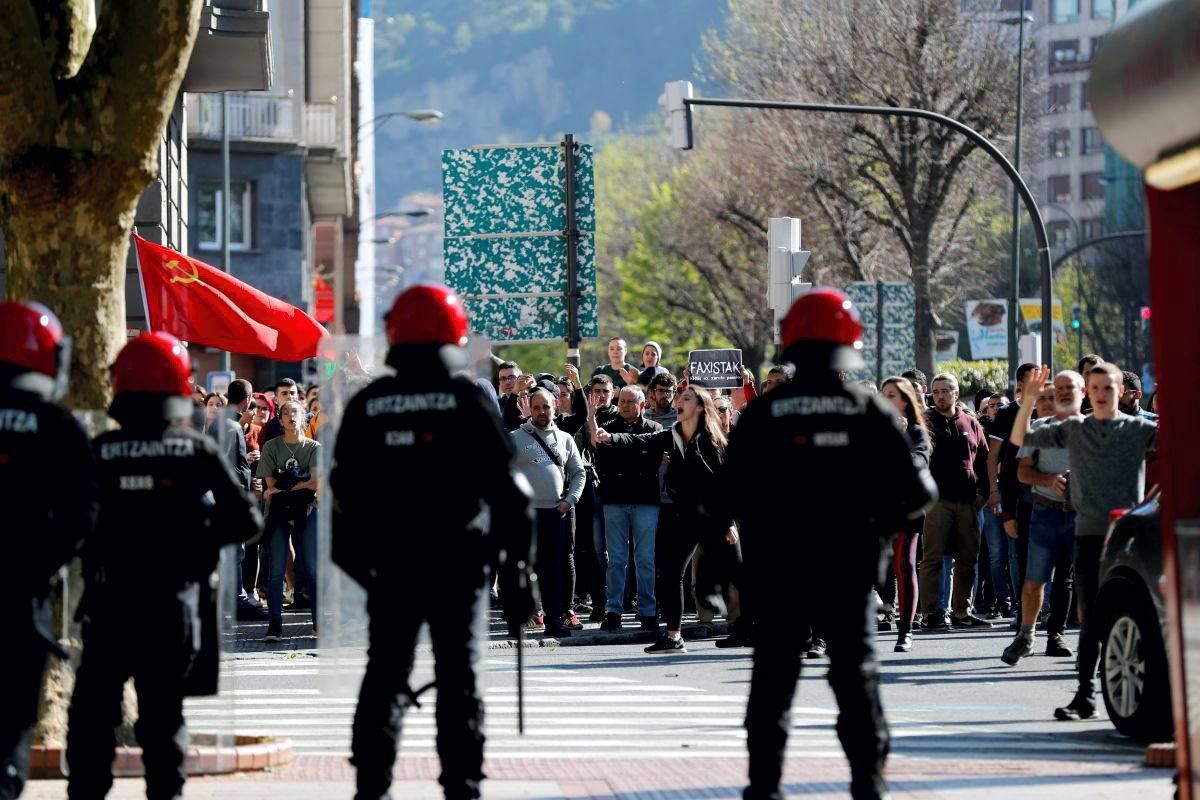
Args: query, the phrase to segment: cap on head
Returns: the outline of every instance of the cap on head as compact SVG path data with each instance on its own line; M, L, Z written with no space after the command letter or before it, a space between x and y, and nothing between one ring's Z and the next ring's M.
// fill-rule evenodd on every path
M399 295L385 318L388 345L403 344L428 344L464 346L468 340L469 325L466 311L460 299L448 288L440 284L425 283L412 286Z
M126 345L118 355L111 369L114 394L119 395L125 393L141 393L189 396L193 390L191 380L192 370L187 350L177 338L165 332L142 333Z
M29 301L0 301L0 361L17 368L42 374L55 380L59 373L59 353L64 337L63 330L59 321L52 311L38 303Z
M837 289L822 287L808 291L794 302L781 324L781 344L784 352L806 345L820 345L831 346L839 351L835 369L854 369L862 364L861 354L863 330L858 311L848 297Z

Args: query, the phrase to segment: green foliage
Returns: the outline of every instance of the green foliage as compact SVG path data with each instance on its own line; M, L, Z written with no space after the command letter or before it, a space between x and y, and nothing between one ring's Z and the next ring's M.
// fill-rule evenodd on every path
M663 137L659 133L610 137L596 159L597 211L597 256L600 267L601 327L605 335L624 335L635 353L638 344L650 338L664 345L663 366L679 374L689 350L734 347L742 349L745 362L753 371L762 362L768 332L756 324L763 305L759 300L766 287L754 285L749 291L753 301L746 300L745 287L761 279L761 243L756 239L750 248L728 225L715 224L710 212L697 205L697 178L712 166L701 153L684 160L664 148Z
M1007 360L983 360L971 361L958 359L937 363L938 372L945 372L955 376L959 384L960 397L969 405L971 397L980 389L987 388L996 392L1003 392L1009 384Z

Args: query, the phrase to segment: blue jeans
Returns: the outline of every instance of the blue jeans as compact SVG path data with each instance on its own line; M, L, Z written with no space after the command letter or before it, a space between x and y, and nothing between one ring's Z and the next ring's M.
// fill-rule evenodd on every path
M646 504L630 505L604 503L603 508L608 556L606 613L622 614L623 609L630 539L632 538L638 587L638 614L644 617L655 617L657 612L655 592L655 542L659 511L659 506Z
M1030 525L1030 538L1026 577L1027 582L1049 583L1054 572L1069 564L1074 552L1076 514L1072 511L1062 510L1034 504Z
M1011 576L1019 575L1016 562L1016 551L1015 542L1010 543L1009 538L1003 529L1003 520L986 506L979 513L981 526L988 550L991 578L995 595L997 601L1011 604L1014 597L1014 588ZM1015 594L1019 597L1020 587L1015 587Z
M312 618L317 620L317 511L314 506L309 512L302 528L293 529L289 521L272 521L268 524L266 533L269 556L268 597L269 621L273 624L281 624L285 572L287 564L289 538L294 537L296 556L295 578L297 591L303 589L307 591L312 603Z

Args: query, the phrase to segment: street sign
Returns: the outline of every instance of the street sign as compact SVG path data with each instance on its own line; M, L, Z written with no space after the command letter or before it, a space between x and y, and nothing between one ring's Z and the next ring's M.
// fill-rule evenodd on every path
M206 379L206 385L209 393L214 393L227 394L229 386L236 377L235 371L230 370L228 371L208 371Z
M592 147L576 143L573 147L573 219L576 230L573 265L568 251L569 229L565 148L562 144L478 147L443 151L443 193L445 205L445 282L465 301L474 331L487 336L495 343L570 340L571 271L575 274L577 338L599 337L594 236L595 218Z
M1040 298L1020 298L1020 307L1027 329L1032 333L1042 333L1042 306ZM1067 343L1066 327L1061 299L1055 298L1052 303L1052 318L1056 345L1061 346Z
M739 368L742 361L742 351L738 349L711 349L690 351L688 357L688 378L691 384L706 389L729 389L740 388L743 383Z
M935 333L935 345L934 358L935 362L954 360L958 358L959 336L959 331L955 330L937 330Z
M911 282L881 282L854 282L847 285L844 290L858 309L863 327L863 357L867 365L864 369L851 372L849 378L857 380L870 380L878 384L886 377L899 374L915 365L915 295ZM882 358L880 358L880 342L882 342Z
M1007 300L999 298L966 301L965 308L967 329L972 359L1007 359L1008 327L1008 307Z

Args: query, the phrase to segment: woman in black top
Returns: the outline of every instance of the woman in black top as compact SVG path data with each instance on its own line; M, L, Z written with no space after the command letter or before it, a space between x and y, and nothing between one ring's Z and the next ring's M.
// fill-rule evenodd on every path
M911 629L916 614L918 585L916 552L924 521L924 515L908 524L907 528L893 536L893 564L897 582L897 593L899 604L897 619L898 638L894 650L898 652L910 652L912 643ZM927 470L932 446L921 404L908 380L901 377L889 377L882 383L881 394L897 411L899 424L904 428L909 436L914 464Z
M665 487L673 502L662 506L656 551L661 560L658 571L663 584L656 589L667 627L666 636L647 648L645 652L686 652L681 635L684 570L698 543L704 545L707 553L721 552L720 543L737 544L737 534L729 518L712 508L712 500L726 490L720 481L726 443L711 395L704 389L688 385L675 399L677 421L670 429L648 434L611 434L599 428L595 434L595 443L635 447L664 453L668 459ZM712 593L707 589L698 589L697 594L704 597ZM726 574L736 568L733 564L724 565Z

